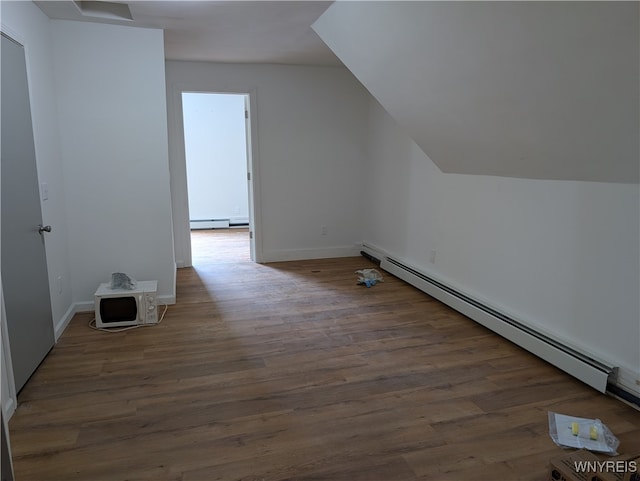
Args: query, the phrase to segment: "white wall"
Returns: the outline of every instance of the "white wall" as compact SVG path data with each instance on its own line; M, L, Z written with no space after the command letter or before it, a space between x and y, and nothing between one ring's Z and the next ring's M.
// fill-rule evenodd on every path
M576 347L621 369L621 381L627 389L638 391L635 380L640 378L640 307L637 299L640 288L640 186L632 184L532 180L442 173L376 101L372 100L369 130L369 160L366 170L365 186L376 194L369 197L364 228L364 240L418 267L433 276L541 330L549 332ZM435 250L435 264L429 261Z
M100 282L108 282L112 272L125 272L139 280L158 280L159 295L171 303L175 297L175 267L173 251L169 181L163 42L163 31L101 24L52 20L56 93L62 155L64 162L66 207L68 215L68 241L72 279L73 301L91 308L94 291Z
M184 265L188 249L188 222L180 98L180 91L206 91L251 93L252 114L256 242L256 259L261 262L318 257L342 256L358 253L354 246L361 238L362 174L364 154L368 94L346 69L340 68L218 64L168 61L166 66L167 74L171 176L176 236L176 258L179 265ZM320 233L323 225L327 227L327 236Z
M2 2L0 6L2 29L24 45L28 77L35 150L39 181L48 185L48 200L42 202L43 224L52 226L52 232L45 236L45 242L54 326L57 339L72 316L71 276L68 245L69 239L65 200L65 182L59 142L58 118L54 75L53 70L54 65L50 21L32 2Z
M228 219L233 223L247 223L249 219L247 181L247 151L245 117L245 95L226 95L210 93L184 93L182 97L189 204L189 212L190 220Z

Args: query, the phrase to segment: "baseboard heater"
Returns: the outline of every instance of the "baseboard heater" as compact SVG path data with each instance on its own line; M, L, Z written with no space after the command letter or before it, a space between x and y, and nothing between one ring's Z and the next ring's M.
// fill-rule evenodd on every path
M610 377L615 374L616 368L608 366L546 335L541 333L506 315L390 257L384 257L380 262L380 267L384 270L428 294L482 325L603 393L607 390L607 384ZM364 252L371 258L371 253Z
M196 230L201 229L230 228L230 219L204 219L202 220L190 220L190 228Z

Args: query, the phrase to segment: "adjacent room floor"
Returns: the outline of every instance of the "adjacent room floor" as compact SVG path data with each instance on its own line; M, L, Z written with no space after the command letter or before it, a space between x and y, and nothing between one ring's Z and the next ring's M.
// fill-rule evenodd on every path
M543 480L549 458L563 453L548 436L547 411L601 419L622 441L620 452L640 451L640 413L616 399L602 395L390 275L372 289L357 285L355 270L373 266L361 257L258 265L249 261L247 232L218 230L208 253L200 250L193 267L178 270L177 304L170 306L160 325L113 334L89 329L90 314L76 315L50 355L20 394L18 409L9 423L17 481L102 481L325 480L329 481L478 480ZM221 252L246 252L233 261Z

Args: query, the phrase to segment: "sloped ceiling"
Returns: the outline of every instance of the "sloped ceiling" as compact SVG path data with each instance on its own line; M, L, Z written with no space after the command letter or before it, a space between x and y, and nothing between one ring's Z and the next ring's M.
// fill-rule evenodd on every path
M443 172L527 178L632 183L639 182L640 158L639 4L635 2L336 2L312 25L318 34Z

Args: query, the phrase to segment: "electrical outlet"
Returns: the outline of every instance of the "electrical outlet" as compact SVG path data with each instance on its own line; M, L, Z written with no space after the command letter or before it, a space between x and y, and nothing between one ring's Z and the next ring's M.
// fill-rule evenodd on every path
M430 253L430 262L433 264L435 264L436 256L436 250L431 250Z
M321 228L321 235L324 236L328 235L328 227L326 225L322 225Z
M62 276L58 276L57 280L58 288L58 293L61 294L63 293L63 280Z

